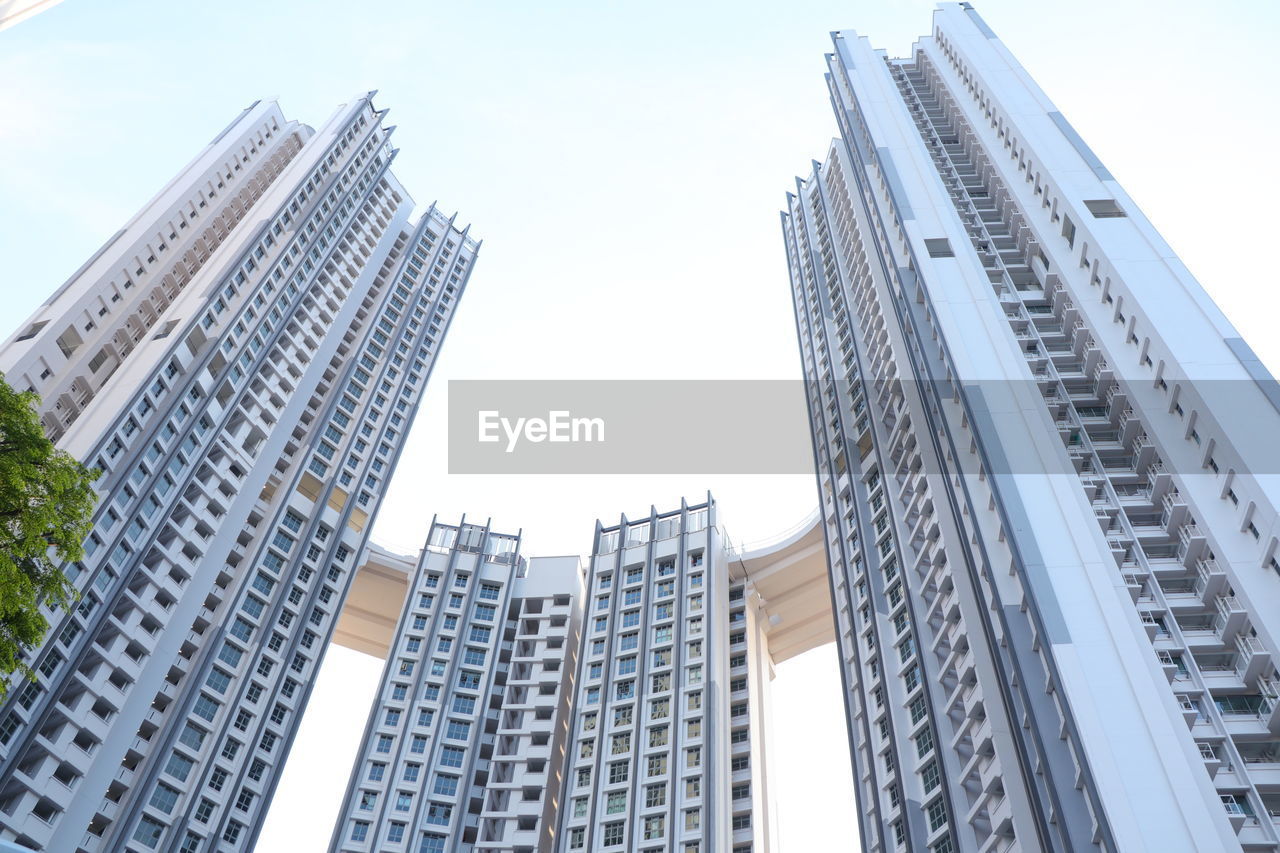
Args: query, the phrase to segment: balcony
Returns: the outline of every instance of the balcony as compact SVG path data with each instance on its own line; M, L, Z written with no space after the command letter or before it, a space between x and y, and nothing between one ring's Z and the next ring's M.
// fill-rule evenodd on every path
M1211 777L1215 776L1218 770L1222 766L1223 762L1220 752L1222 748L1214 743L1202 741L1198 741L1197 746L1205 763L1207 771Z
M1137 574L1122 572L1122 578L1133 602L1137 604L1142 601L1149 601L1153 600L1151 594L1146 591L1146 582L1145 577Z
M1280 704L1277 700L1274 684L1260 680L1257 684L1257 693L1232 693L1213 696L1213 700L1229 733L1239 736L1258 736L1269 732L1275 735L1280 728Z
M1236 638L1237 654L1237 664L1236 669L1241 679L1251 681L1259 677L1269 668L1271 661L1270 655L1258 637L1246 634L1242 634Z
M1179 558L1186 562L1197 559L1203 551L1206 541L1205 533L1193 520L1179 526L1178 531L1179 544L1178 553Z
M1211 604L1214 598L1218 596L1226 586L1226 576L1214 557L1199 559L1196 564L1197 578L1195 590L1197 594L1206 605Z
M1142 611L1140 615L1140 620L1142 625L1148 636L1148 639L1153 642L1158 638L1162 639L1171 636L1168 630L1161 621L1151 611Z
M1260 679L1257 683L1265 702L1265 711L1260 712L1260 717L1272 734L1280 734L1280 682L1275 677L1268 679Z
M1194 657L1205 687L1214 690L1242 689L1245 685L1240 678L1238 669L1239 661L1238 656L1232 652L1219 652L1199 655Z
M1242 630L1248 619L1248 613L1238 599L1234 596L1226 596L1220 595L1215 598L1215 606L1217 613L1214 624L1215 631L1223 642L1230 645L1234 637Z
M1242 793L1238 794L1221 794L1221 801L1234 831L1238 833L1247 821L1256 819L1246 794Z
M1123 404L1127 404L1127 398L1121 386L1113 383L1107 389L1105 396L1105 400L1109 406L1114 406L1118 401Z
M1182 715L1189 728L1193 728L1198 723L1204 721L1200 709L1196 702L1186 695L1178 694L1175 697Z
M1171 683L1177 679L1186 679L1187 673L1181 655L1165 650L1160 650L1156 653L1167 678Z
M1243 742L1237 745L1244 763L1250 781L1259 786L1275 787L1280 786L1280 742L1271 740L1258 742Z
M1162 515L1162 524L1169 529L1181 524L1186 520L1188 510L1185 502L1177 488L1172 488L1161 499Z
M1152 485L1154 491L1162 492L1170 483L1172 474L1162 459L1156 458L1146 470L1146 475L1148 480Z

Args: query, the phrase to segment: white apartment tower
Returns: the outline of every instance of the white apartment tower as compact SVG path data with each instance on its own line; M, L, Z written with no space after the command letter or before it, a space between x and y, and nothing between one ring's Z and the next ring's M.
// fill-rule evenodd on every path
M427 542L412 572L383 675L330 848L345 853L376 851L515 853L552 849L581 621L582 572L578 556L524 559L519 553L519 535L501 534L463 518L457 526L433 521Z
M704 503L636 519L625 517L608 529L597 523L591 560L558 841L555 852L637 851L647 853L765 853L770 850L768 810L765 806L765 726L768 668L763 631L749 602L739 564L732 567L728 543L718 526L716 504L709 497Z
M388 659L330 847L331 852L402 851L417 853L770 853L771 844L765 741L772 664L767 627L800 622L784 607L771 620L753 579L777 573L783 585L825 586L816 534L752 556L734 552L718 525L711 497L703 503L604 526L597 522L588 568L579 557L523 557L517 536L497 534L487 524L433 522L427 545L416 563L374 551L370 561L386 580L402 573L409 582L363 598L368 605L405 594L401 615L387 645L369 645ZM807 634L801 645L830 640L830 630ZM780 658L803 650L782 640ZM830 621L818 604L818 624Z
M50 613L52 632L31 659L39 680L15 684L0 714L0 837L46 851L244 850L252 847L375 515L479 245L433 206L412 222L412 200L388 170L396 152L370 93L342 106L318 131L286 119L274 103L259 102L244 111L0 347L0 370L15 387L40 392L42 422L60 447L104 473L97 485L103 495L83 562L68 568L83 597L73 613Z
M1276 851L1280 824L1280 715L1276 674L1280 621L1275 434L1280 433L1280 396L1275 382L1121 187L968 3L947 3L907 58L888 58L852 31L834 32L827 80L841 135L789 199L783 222L814 443L864 851L991 851Z

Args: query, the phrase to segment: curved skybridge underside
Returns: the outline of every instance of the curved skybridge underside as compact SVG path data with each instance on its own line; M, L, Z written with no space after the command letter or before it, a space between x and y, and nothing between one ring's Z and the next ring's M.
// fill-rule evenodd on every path
M830 589L821 533L816 512L791 531L758 547L750 546L730 557L729 573L734 580L745 579L754 593L766 634L771 662L776 665L809 650L835 640ZM385 659L418 557L396 554L373 543L366 554L342 610L333 639L336 644ZM532 557L529 572L535 572L539 559L561 559Z

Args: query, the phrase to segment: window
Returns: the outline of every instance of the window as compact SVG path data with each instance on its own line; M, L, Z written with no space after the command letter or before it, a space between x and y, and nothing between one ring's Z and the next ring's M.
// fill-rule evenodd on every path
M150 799L149 805L167 814L171 814L181 792L163 783L158 783Z
M1127 215L1116 200L1112 199L1101 199L1097 200L1086 200L1083 202L1092 215L1096 218L1113 218L1124 217Z
M948 239L944 238L924 239L926 251L931 258L942 258L955 257L954 252Z
M201 748L205 733L191 724L187 723L179 739L181 743L190 748L197 751Z
M606 814L616 814L623 813L626 809L627 792L623 791L608 792L606 803Z
M605 847L618 846L622 845L624 840L624 823L620 822L611 823L605 824L603 830L603 844Z
M930 761L923 769L921 773L924 789L926 793L931 792L940 785L939 773L936 762Z
M193 712L204 719L211 721L216 714L218 708L218 704L208 697L201 694L193 706Z
M928 805L926 810L930 829L930 831L934 831L946 824L947 818L945 804L942 798L938 798Z
M178 753L172 753L166 765L165 772L177 779L185 782L195 762Z
M933 741L931 733L929 729L925 727L916 738L916 745L918 757L922 757L929 753L933 748Z
M449 775L440 774L436 778L435 784L433 790L435 794L447 796L453 796L457 794L458 781L458 777Z
M133 835L133 840L149 848L156 848L165 826L151 817L144 815Z
M225 693L230 683L230 676L215 667L211 671L206 681L206 685L220 694Z

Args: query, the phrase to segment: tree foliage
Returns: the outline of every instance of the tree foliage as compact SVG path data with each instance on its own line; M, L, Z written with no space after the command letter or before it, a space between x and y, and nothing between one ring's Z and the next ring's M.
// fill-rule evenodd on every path
M41 642L49 625L40 608L42 603L67 609L79 596L60 566L81 559L97 497L91 485L100 472L87 469L67 453L54 447L43 431L35 407L39 397L33 392L17 393L0 374L0 699L7 693L9 676L16 671L33 678L30 665L23 660L26 652Z

